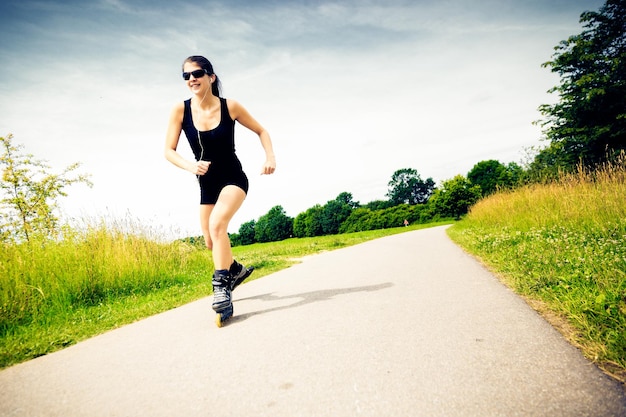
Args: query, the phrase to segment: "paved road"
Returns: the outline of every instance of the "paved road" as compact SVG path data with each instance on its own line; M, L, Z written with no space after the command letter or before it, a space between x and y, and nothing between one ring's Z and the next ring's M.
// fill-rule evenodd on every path
M587 361L538 315L446 237L444 227L406 233L307 258L302 264L243 285L235 293L236 318L224 329L214 327L209 297L94 338L72 347L0 372L0 415L5 416L391 416L626 416L626 399L623 389Z

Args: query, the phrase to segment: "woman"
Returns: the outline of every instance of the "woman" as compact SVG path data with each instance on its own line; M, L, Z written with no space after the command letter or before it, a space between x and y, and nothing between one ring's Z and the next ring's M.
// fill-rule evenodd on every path
M191 56L183 62L183 78L192 94L192 98L175 105L171 113L166 137L165 158L175 165L197 176L200 188L200 222L206 245L212 252L215 269L212 280L214 295L212 307L217 313L217 324L232 315L231 291L252 273L252 268L247 268L233 260L230 240L227 232L230 221L245 199L248 189L248 180L235 153L234 138L235 121L257 134L265 151L266 159L260 174L274 174L276 164L271 140L268 132L236 100L220 98L220 82L209 60L201 56ZM190 161L182 157L176 150L183 130L195 155L195 161Z

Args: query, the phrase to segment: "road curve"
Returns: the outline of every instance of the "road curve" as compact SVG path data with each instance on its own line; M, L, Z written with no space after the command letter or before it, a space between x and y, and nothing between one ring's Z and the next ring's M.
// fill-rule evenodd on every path
M478 263L450 241L443 226L400 234L306 258L301 264L239 287L234 294L236 316L225 328L215 328L209 297L93 338L67 349L0 371L0 416L276 416L508 416L626 416L626 399L622 387L601 372L570 345L552 327Z

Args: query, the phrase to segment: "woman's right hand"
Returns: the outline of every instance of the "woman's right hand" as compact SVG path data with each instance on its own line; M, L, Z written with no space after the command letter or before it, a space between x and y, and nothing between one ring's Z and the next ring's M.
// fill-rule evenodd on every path
M207 173L209 166L212 163L209 161L204 161L200 160L202 161L197 161L193 162L190 171L195 175L199 175L201 176Z

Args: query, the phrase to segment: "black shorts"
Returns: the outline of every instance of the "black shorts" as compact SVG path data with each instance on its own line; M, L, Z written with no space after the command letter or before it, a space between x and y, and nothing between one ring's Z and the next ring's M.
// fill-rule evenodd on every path
M200 204L215 204L223 188L229 185L234 185L242 189L247 194L249 185L247 176L242 170L234 170L226 172L222 172L209 168L207 174L198 177L200 188Z

